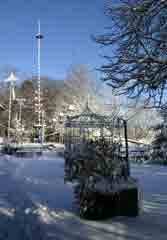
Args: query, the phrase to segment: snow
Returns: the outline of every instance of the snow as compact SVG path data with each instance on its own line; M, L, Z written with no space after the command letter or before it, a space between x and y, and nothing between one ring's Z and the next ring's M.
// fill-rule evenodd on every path
M167 234L166 222L167 216L167 193L166 189L167 177L167 168L160 166L136 165L132 165L132 176L139 179L143 192L143 211L140 216L136 218L118 217L99 222L82 220L76 214L73 202L73 188L71 184L64 184L64 159L52 154L47 156L36 157L33 159L27 159L2 156L0 158L0 239L17 240L31 239L32 240L40 239L49 240L103 240L130 240L167 240Z

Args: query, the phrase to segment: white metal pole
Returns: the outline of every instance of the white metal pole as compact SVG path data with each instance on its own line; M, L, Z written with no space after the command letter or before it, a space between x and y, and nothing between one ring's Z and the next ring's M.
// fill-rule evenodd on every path
M12 97L12 82L8 83L10 84L9 87L9 100L8 115L8 143L10 140L10 134L11 120L11 111Z
M38 34L36 35L38 48L38 61L37 65L38 73L38 81L37 86L38 84L37 91L37 99L38 103L37 105L38 109L37 114L38 112L38 128L37 126L38 132L40 139L42 138L42 127L41 123L42 117L42 113L41 96L41 40L43 37L42 33L41 35L40 19L38 22Z
M41 79L40 75L41 69L40 57L41 53L40 54L41 48L41 39L40 34L41 36L40 31L40 21L38 21L38 33L37 37L38 43L38 123L40 128L41 122Z
M18 79L13 72L11 72L8 78L5 79L5 82L9 83L9 99L8 114L8 122L7 135L8 141L10 141L10 137L11 123L11 119L12 103L12 93L13 95L13 99L15 98L14 89L14 83L17 79L18 81Z

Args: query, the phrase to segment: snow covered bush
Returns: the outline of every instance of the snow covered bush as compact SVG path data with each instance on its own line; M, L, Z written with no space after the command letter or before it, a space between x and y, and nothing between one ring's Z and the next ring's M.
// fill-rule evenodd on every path
M111 200L115 199L115 195L111 194L110 197L106 197L106 194L111 193L121 183L126 181L126 163L125 159L121 156L121 152L120 150L121 146L119 142L114 142L110 143L103 138L96 140L86 140L79 144L74 144L72 151L65 151L65 158L66 159L65 166L65 181L76 181L77 183L74 193L75 195L75 202L79 208L79 212L80 216L85 217L91 219L100 219L107 216L109 213L106 207L111 204ZM114 215L115 207L113 206L112 210L112 214L110 208L110 215L112 215Z
M66 163L66 180L72 181L78 179L84 179L89 182L94 183L105 180L111 184L116 181L118 182L121 179L125 177L125 168L126 164L124 159L120 153L120 143L115 142L111 143L108 142L104 139L97 140L87 140L81 143L74 146L73 151L65 153Z

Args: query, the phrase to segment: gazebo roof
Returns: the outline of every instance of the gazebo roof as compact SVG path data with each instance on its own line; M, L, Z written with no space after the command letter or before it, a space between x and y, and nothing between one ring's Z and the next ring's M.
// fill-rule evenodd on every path
M68 116L67 119L66 123L66 127L70 126L72 127L76 127L79 125L86 126L90 125L102 126L107 125L109 126L114 125L118 125L115 123L117 123L121 121L122 123L123 119L114 116L114 117L110 115L110 116L103 115L96 113L93 112L89 106L88 102L87 101L83 111L79 114L74 116Z

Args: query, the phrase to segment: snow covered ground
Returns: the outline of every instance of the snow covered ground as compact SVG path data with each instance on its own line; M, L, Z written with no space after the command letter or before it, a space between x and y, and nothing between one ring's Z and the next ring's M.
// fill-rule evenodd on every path
M3 156L0 157L0 239L7 240L31 240L85 240L89 239L94 240L155 240L167 240L167 229L166 225L167 213L167 191L166 187L167 181L167 167L140 165L132 165L132 176L137 177L139 180L143 189L143 212L138 218L133 218L119 217L100 222L81 220L75 213L73 202L73 190L71 184L64 184L63 176L64 174L64 162L63 158L57 157L52 154L49 157L43 156L32 159L26 159Z

